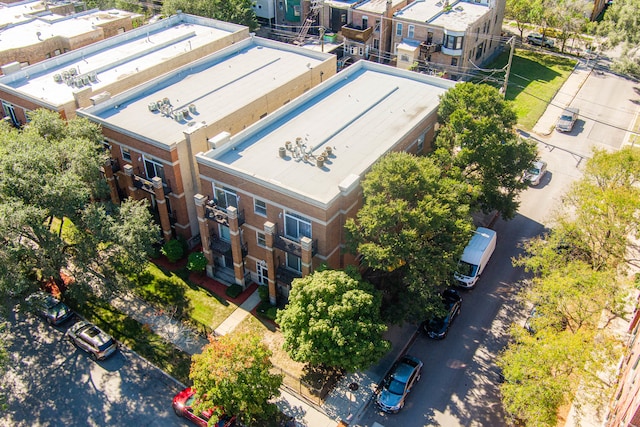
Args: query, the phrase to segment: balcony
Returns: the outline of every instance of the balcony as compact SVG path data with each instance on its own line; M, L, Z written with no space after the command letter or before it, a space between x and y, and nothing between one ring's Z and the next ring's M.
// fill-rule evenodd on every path
M352 24L349 24L342 26L341 31L344 38L365 43L370 38L373 31L373 27L370 27L363 29L360 27Z
M216 234L212 234L210 238L210 248L215 254L223 256L231 254L231 243L221 239Z
M133 183L135 187L151 194L155 194L155 190L152 181L140 175L133 174ZM171 193L171 188L167 183L163 182L163 187L165 195Z
M302 250L300 242L284 236L280 234L276 234L274 241L274 247L275 247L298 257L302 257ZM317 239L312 241L312 256L315 256L317 253Z
M433 53L440 52L442 47L442 43L433 43L432 39L427 39L429 40L423 41L420 44L420 53L422 57L426 57L431 54Z
M214 200L210 200L205 207L205 216L206 218L217 222L228 227L229 223L228 214L225 209L217 206ZM245 219L244 210L237 210L238 220L238 225L241 226L245 223Z
M302 278L302 274L299 272L290 269L283 265L279 265L276 270L276 280L279 282L290 286L293 280L297 278Z

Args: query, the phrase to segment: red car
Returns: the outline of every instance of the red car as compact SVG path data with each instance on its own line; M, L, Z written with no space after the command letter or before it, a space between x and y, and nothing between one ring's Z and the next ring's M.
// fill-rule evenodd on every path
M183 417L191 421L201 427L208 427L208 421L213 414L213 409L204 411L198 414L193 412L193 408L196 398L196 390L190 387L188 387L174 396L172 405L176 415ZM230 417L226 415L222 415L219 419L213 426L216 427L234 427L236 424L236 416Z

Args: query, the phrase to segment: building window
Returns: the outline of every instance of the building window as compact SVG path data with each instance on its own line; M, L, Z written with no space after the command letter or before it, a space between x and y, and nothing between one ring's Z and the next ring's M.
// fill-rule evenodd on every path
M102 143L104 150L108 153L112 152L111 151L111 144L108 140L104 139L103 139Z
M380 20L376 19L375 23L375 27L374 30L376 33L380 31Z
M266 247L266 237L265 233L259 232L257 232L257 245L261 247Z
M457 36L447 35L445 39L445 47L449 49L460 50L462 47L463 36Z
M397 23L396 28L396 36L400 37L402 36L402 32L403 28L402 27L402 23Z
M254 199L254 211L255 213L260 215L265 216L267 215L266 203L262 200L256 199Z
M121 147L122 156L123 160L131 162L131 153L129 149L127 148Z
M294 12L294 16L300 16L300 5L295 5L293 6Z
M358 47L358 52L359 56L363 56L363 47L361 46Z
M418 153L422 152L422 151L424 147L425 135L424 133L418 137L417 142L417 151Z
M19 122L15 113L15 107L11 104L7 102L3 101L2 100L2 105L5 117L10 117L11 120L14 125L17 126L19 125ZM27 117L29 116L28 114Z
M232 206L236 208L238 207L238 198L236 192L233 190L225 187L219 188L214 186L214 192L217 206L221 208L225 209Z
M362 19L362 29L367 29L369 27L368 22L368 18L367 16L363 16Z
M451 61L451 65L453 66L457 66L458 64L458 58L454 57L453 57Z
M379 49L379 39L374 39L373 42L373 48L375 49Z
M51 53L46 53L45 55L45 59L47 59L51 58Z
M54 52L54 56L57 56L61 54L61 50L60 49L56 49Z
M311 238L311 223L309 219L293 213L287 212L285 214L285 236L294 240L299 241L303 237L307 237Z
M409 62L409 56L406 54L402 54L400 59L401 59L402 62Z
M287 252L286 255L286 267L290 269L298 272L301 273L301 261L300 257L294 255Z
M145 159L144 160L146 176L149 179L156 177L160 177L164 185L165 182L164 169L162 164L152 159Z
M408 33L407 37L410 39L412 39L414 38L415 26L413 25L409 25L408 28Z

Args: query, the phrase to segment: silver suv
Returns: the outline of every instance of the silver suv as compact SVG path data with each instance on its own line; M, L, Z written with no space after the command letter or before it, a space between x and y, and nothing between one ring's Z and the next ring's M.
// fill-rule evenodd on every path
M543 37L542 34L536 33L530 33L527 37L527 42L530 44L544 47L551 48L554 46L554 40L546 38Z
M80 321L69 328L66 333L69 340L76 346L89 353L90 357L94 360L103 360L112 354L117 350L118 346L117 342L109 335L96 326L86 321Z

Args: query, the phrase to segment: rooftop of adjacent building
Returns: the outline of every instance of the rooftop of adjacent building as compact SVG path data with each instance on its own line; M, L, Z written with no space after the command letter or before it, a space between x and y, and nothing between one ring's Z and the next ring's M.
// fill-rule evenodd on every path
M224 145L197 156L199 163L240 176L244 179L303 200L324 208L339 197L342 191L349 192L359 183L359 178L384 154L388 152L427 116L437 110L440 96L455 82L366 61L359 61L294 100L279 110L234 136ZM322 167L317 167L315 159L325 151L326 147L331 147L331 154L326 157ZM284 157L280 156L280 148L285 147L287 140L291 142L291 150L286 150ZM297 137L301 145L297 148Z
M366 0L366 1L356 6L355 9L360 11L378 14L383 14L388 8L393 9L399 5L407 1L408 0Z
M335 61L335 55L316 52L291 45L257 37L250 37L199 60L121 94L103 103L79 111L79 115L87 115L104 124L117 129L137 139L146 141L167 150L177 143L185 139L184 133L191 126L205 122L209 124L215 123L275 90L295 78L303 75L316 66L327 61ZM189 115L177 121L172 113L178 113L188 110ZM197 112L189 111L192 104Z
M75 91L80 87L89 86L94 94L100 93L104 87L127 76L155 66L187 51L210 43L238 31L247 30L244 26L183 14L179 14L135 29L113 37L38 63L6 76L0 77L0 85L4 85L22 94L56 107L73 100ZM83 83L74 83L74 80L87 76ZM0 37L4 39L4 32Z
M394 17L401 18L405 20L414 21L443 28L453 31L464 31L490 10L487 0L455 0L448 2L445 0L416 0L394 14Z
M96 30L96 26L128 16L134 17L142 15L115 9L103 11L95 9L66 16L54 14L48 14L36 16L30 16L18 23L14 23L4 30L0 36L2 50L15 49L35 45L56 37L70 38L91 32Z
M6 4L4 3L0 3L0 27L3 27L9 24L14 24L33 19L33 15L39 13L47 11L44 0L28 0L25 1Z

